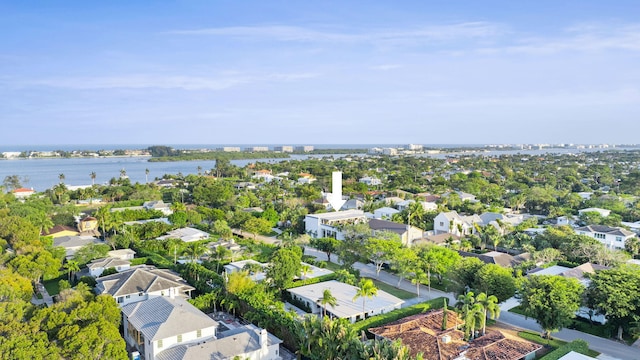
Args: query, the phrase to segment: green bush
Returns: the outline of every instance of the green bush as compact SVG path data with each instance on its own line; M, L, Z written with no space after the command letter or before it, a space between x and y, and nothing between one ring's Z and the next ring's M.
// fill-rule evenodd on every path
M353 327L358 332L374 327L378 327L405 317L422 313L429 310L442 308L444 304L444 297L439 297L434 299L408 307L394 310L390 312L370 317L362 321L356 322Z
M295 281L289 288L288 286L289 289L303 286L332 280L336 280L338 276L334 273L330 273L332 274L327 274L319 277L302 280Z
M588 343L582 339L578 339L566 344L559 347L555 350L549 353L539 360L557 360L568 353L574 351L589 356L593 356L593 352L589 350Z
M132 259L130 263L132 267L133 266L142 265L147 263L147 257L138 257L140 258L136 258Z

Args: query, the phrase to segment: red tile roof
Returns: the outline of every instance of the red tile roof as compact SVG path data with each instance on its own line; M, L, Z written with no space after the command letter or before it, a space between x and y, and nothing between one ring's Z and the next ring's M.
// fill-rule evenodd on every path
M369 329L372 334L392 340L400 339L409 349L412 358L422 353L425 360L455 359L464 353L465 359L476 360L518 360L542 347L533 343L506 338L503 334L497 331L489 331L483 336L477 338L470 342L464 341L464 333L455 327L464 323L454 311L448 310L446 329L442 331L443 309L422 314L414 315L380 327Z

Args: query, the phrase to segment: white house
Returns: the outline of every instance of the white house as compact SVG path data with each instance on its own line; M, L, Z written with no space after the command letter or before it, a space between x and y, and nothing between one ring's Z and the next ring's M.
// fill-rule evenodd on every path
M12 191L12 192L15 197L19 199L23 199L28 197L36 193L36 191L32 188L17 188Z
M596 212L600 214L600 216L604 217L608 217L610 215L611 211L611 210L599 208L584 208L586 209L582 209L578 210L579 215L590 212Z
M375 219L390 219L392 218L394 214L400 213L400 211L390 207L384 207L376 209L375 209L373 214Z
M283 358L280 355L280 345L282 341L265 330L252 325L246 325L217 335L217 339L213 339L202 342L178 345L161 352L157 355L156 360L179 360L202 359L232 359L255 360L279 360Z
M109 257L109 258L98 259L94 260L87 265L89 272L90 276L95 278L100 276L106 269L111 268L115 268L117 272L122 272L122 271L130 269L130 261L117 258L113 258Z
M164 240L174 238L182 240L184 242L190 242L209 239L210 235L209 233L194 228L186 227L167 232L167 235L162 236L157 238L159 240Z
M437 210L437 203L434 202L420 201L420 203L425 211L433 211ZM406 200L396 203L395 206L396 206L398 210L402 211L406 209L413 203L415 203L415 200L414 200L408 199L410 200Z
M308 173L300 173L298 178L297 181L299 184L310 184L316 181L316 178L312 175Z
M165 204L162 200L158 200L156 201L148 201L143 203L142 207L147 210L156 210L161 212L165 215L167 216L172 214L173 212L170 207L170 204Z
M636 234L623 228L606 226L607 225L587 225L589 226L580 227L575 230L577 234L589 236L596 239L609 248L624 249L625 247L625 241L629 238L636 236Z
M339 240L344 240L344 236L339 228L339 226L347 224L362 223L366 222L366 216L362 210L347 210L343 211L340 211L306 215L305 220L305 232L314 238L329 237L333 237Z
M465 216L461 216L455 211L448 212L440 212L434 219L434 234L449 233L459 236L469 235L475 233L475 229L474 224L483 224L482 219L477 215Z
M177 274L169 270L163 269L157 269L151 266L139 266L114 274L101 277L96 279L97 283L95 289L96 294L108 294L114 298L119 305L124 305L145 300L156 297L182 297L189 298L194 288L185 281Z
M196 344L215 338L218 323L182 298L158 297L145 301L128 304L122 307L124 338L128 345L138 350L142 359L151 360L157 359L159 354L173 347L185 344Z
M256 282L263 281L266 277L266 272L265 274L267 264L264 264L251 259L246 260L237 261L224 265L224 269L227 274L229 274L240 271L244 270L246 265L251 264L258 265L264 270L251 274L250 278Z
M113 250L108 252L108 256L112 258L117 258L125 260L130 260L134 259L136 253L134 250L130 249L120 249L116 250Z
M377 294L371 298L366 298L364 302L364 314L363 311L363 303L362 298L358 298L354 301L358 288L354 286L334 280L293 288L287 290L293 298L306 304L311 310L312 314L321 314L324 308L317 302L322 296L325 289L329 289L332 295L336 298L337 304L335 307L327 306L326 311L329 316L348 319L351 323L371 316L388 312L400 308L404 301L382 290L378 290Z
M379 179L374 177L367 176L359 179L358 181L367 185L368 186L375 186L383 184L381 183L383 182Z

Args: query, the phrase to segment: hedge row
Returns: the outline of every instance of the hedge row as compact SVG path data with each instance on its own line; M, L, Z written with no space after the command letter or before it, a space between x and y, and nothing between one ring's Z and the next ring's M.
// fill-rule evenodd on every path
M356 322L353 326L357 332L371 328L378 327L405 317L422 313L432 309L441 309L444 305L444 297L440 297L413 305L409 307L394 310L390 312L370 317L362 321Z
M337 279L338 275L334 273L332 273L313 278L311 278L303 280L296 281L287 289L295 288L307 285L314 284L318 283Z
M574 351L586 355L590 355L590 351L587 342L581 339L578 339L559 347L555 350L549 353L539 360L558 360L569 352Z

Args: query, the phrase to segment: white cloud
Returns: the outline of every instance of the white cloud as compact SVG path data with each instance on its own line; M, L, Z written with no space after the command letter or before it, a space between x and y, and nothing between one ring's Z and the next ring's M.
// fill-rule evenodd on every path
M285 82L313 78L320 75L313 73L272 73L274 74L251 75L236 74L213 77L203 77L172 75L150 75L140 74L124 76L80 77L49 78L20 82L16 81L13 83L23 86L42 86L73 89L112 89L117 88L140 89L152 88L159 89L206 90L222 90L249 83L264 82Z
M479 38L492 37L504 33L504 27L497 24L485 22L465 22L456 24L442 25L434 25L411 28L395 29L380 29L376 30L366 29L356 30L322 29L318 30L304 27L279 25L259 26L244 26L170 31L169 34L186 35L205 35L224 36L236 38L255 39L268 39L286 42L318 42L341 43L416 42L425 42L441 41L465 38Z

